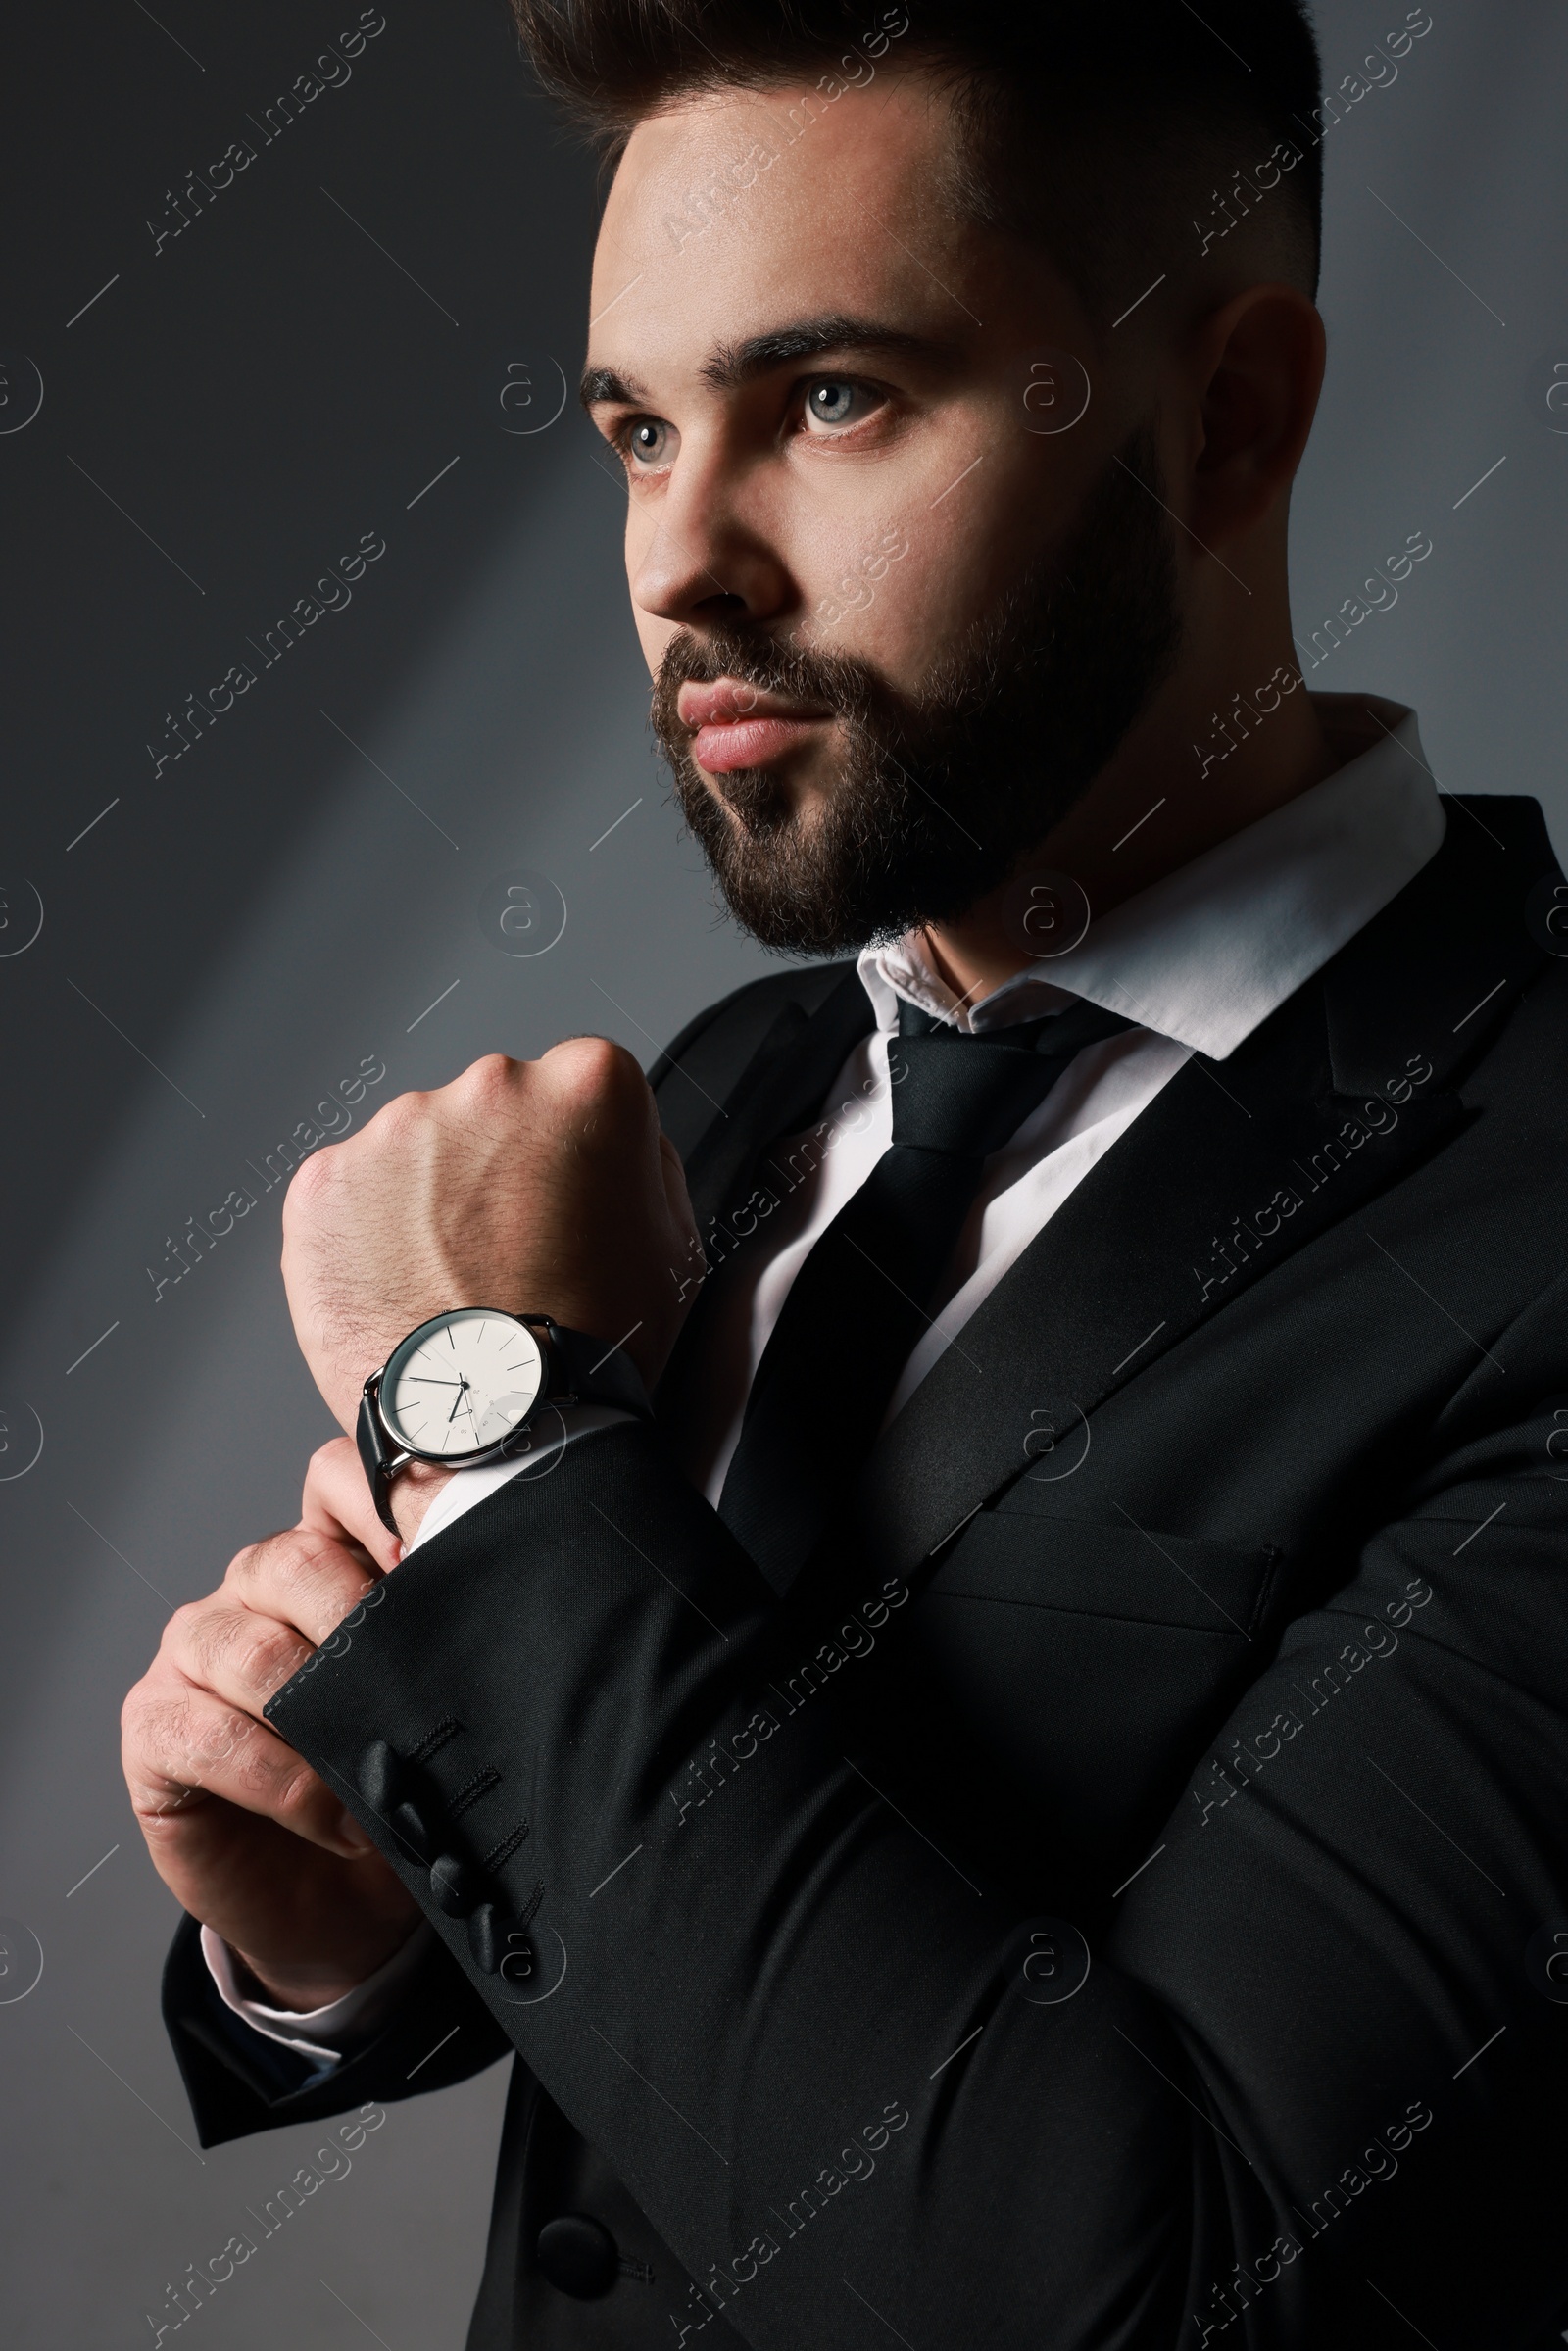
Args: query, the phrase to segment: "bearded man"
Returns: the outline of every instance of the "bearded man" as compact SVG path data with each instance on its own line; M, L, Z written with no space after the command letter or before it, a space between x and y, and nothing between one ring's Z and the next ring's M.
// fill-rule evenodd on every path
M1404 707L1310 690L1290 628L1287 512L1325 365L1316 294L1322 101L1313 37L1295 0L914 5L860 15L858 0L516 0L528 55L613 166L594 268L583 402L627 476L626 576L678 800L737 921L795 962L698 1015L649 1075L604 1039L569 1039L531 1064L495 1054L306 1162L287 1195L283 1269L301 1348L345 1435L312 1461L300 1525L240 1551L212 1598L179 1611L126 1709L126 1772L155 1863L185 1908L165 2000L204 2143L435 2088L509 2055L514 2076L471 2350L741 2343L765 2351L1080 2351L1554 2341L1568 2320L1561 2222L1568 2074L1567 1396L1568 897L1533 800L1440 796ZM1431 27L1418 8L1386 43L1396 60Z

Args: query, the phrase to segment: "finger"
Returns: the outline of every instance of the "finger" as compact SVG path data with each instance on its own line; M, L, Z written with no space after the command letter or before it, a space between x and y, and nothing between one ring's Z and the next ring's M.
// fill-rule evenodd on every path
M320 1643L379 1581L345 1545L323 1532L298 1527L274 1534L237 1553L224 1578L224 1597L295 1628L313 1647Z
M324 1444L311 1458L303 1492L301 1527L330 1536L368 1568L384 1573L397 1565L404 1553L400 1538L382 1524L377 1514L356 1445L345 1437Z
M314 1654L314 1645L290 1623L234 1601L225 1589L217 1595L177 1610L166 1629L159 1661L232 1708L259 1718L268 1702Z
M271 1820L310 1842L335 1854L357 1858L369 1849L368 1841L342 1804L305 1761L267 1726L161 1664L129 1693L123 1713L123 1767L134 1809L149 1838L177 1835L182 1814L215 1797Z

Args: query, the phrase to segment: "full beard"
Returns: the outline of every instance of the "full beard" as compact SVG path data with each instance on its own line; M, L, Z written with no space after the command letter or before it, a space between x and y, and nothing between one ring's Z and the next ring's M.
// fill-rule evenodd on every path
M1172 533L1158 500L1159 465L1152 433L1143 428L1107 465L1068 542L1034 565L909 694L891 686L872 666L852 657L783 645L762 633L683 630L668 647L654 686L652 724L672 771L676 798L733 917L767 949L794 955L834 955L955 918L1007 879L1088 790L1172 669L1182 637ZM676 706L680 685L726 677L834 711L846 749L831 787L804 821L779 777L768 768L738 769L709 783L694 764Z

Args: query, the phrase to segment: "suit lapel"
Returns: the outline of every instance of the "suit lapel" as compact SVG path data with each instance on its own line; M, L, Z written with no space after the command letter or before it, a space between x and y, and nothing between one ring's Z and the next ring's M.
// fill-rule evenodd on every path
M856 1043L874 1026L870 1002L855 968L851 967L809 1015L798 1002L787 1004L769 1028L686 1160L688 1189L710 1267L716 1270L760 1223L754 1210L747 1232L736 1232L767 1148L781 1137L798 1132L816 1118L828 1091ZM659 1385L656 1401L661 1420L675 1428L686 1412L687 1383L701 1377L704 1329L713 1306L714 1283L710 1277L701 1288Z
M1222 1064L1195 1055L1074 1192L947 1349L874 1448L857 1491L852 1543L907 1575L1028 1467L1032 1410L1069 1404L1085 1415L1285 1258L1392 1184L1454 1134L1466 1117L1453 1081L1487 1044L1544 959L1525 916L1531 891L1553 866L1536 803L1487 798L1483 804L1498 847L1483 864L1469 827L1450 820L1444 848L1385 910ZM835 1580L826 1546L805 1573L809 1583Z
M686 1174L699 1228L706 1240L718 1221L748 1193L756 1166L769 1143L811 1122L854 1045L873 1027L873 1014L864 987L852 966L810 1015L796 1002L784 1007L724 1098L721 1107L688 1156Z

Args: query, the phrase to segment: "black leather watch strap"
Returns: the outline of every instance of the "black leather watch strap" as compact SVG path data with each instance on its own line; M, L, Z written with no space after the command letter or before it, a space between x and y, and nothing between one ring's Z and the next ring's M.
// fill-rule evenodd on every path
M546 1333L558 1371L540 1401L555 1403L569 1396L574 1401L604 1403L650 1420L654 1412L644 1383L630 1359L615 1346L564 1327L543 1316L518 1317Z
M395 1464L401 1468L411 1456L404 1452L391 1450L376 1405L380 1376L378 1372L366 1385L356 1425L356 1444L378 1517L393 1534L402 1536L390 1504L390 1487Z

